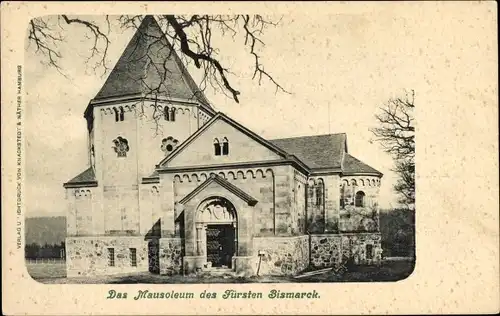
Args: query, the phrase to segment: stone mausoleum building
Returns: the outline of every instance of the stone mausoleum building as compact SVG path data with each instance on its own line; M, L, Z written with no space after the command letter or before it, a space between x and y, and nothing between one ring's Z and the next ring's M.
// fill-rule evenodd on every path
M68 277L149 271L164 274L186 274L215 271L232 271L239 275L286 275L297 274L309 267L330 267L349 260L356 264L377 264L381 259L381 239L378 220L377 201L382 174L349 154L346 134L335 134L277 139L265 139L212 107L187 71L154 18L146 16L101 89L83 113L87 122L89 167L64 185L68 206L66 250Z

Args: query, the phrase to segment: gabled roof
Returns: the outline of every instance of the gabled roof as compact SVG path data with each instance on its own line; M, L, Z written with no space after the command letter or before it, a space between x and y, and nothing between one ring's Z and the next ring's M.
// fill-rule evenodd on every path
M143 20L101 89L93 100L122 96L142 94L147 95L151 94L151 90L157 89L156 94L170 98L197 100L205 106L210 107L209 102L203 93L196 84L163 32L153 16L147 15Z
M347 175L350 174L375 174L381 176L383 176L381 172L373 168L347 153L345 153L343 164L342 172Z
M298 137L278 139L269 140L270 142L287 152L294 155L304 163L311 169L318 168L341 168L343 154L347 151L346 138L345 132L340 134L334 134Z
M92 167L89 167L89 168L78 175L69 181L63 184L63 187L68 188L95 186L97 186L97 182L94 171Z
M286 157L290 155L280 148L276 146L272 143L266 140L250 130L230 118L224 114L219 112L214 116L199 129L194 133L190 136L173 151L158 164L158 166L163 166L171 160L181 152L185 148L217 121L222 120L241 132L245 134L259 143L264 146L281 156Z
M256 205L258 201L254 198L243 191L222 177L215 174L211 174L210 177L188 194L184 198L179 201L180 204L185 204L199 193L204 190L207 186L214 182L226 189L240 198L244 201L250 206Z
M287 138L270 140L270 142L281 148L291 155L294 155L304 163L312 170L323 169L338 169L344 174L374 174L382 176L382 173L362 162L348 153L347 148L347 137L345 133L333 134Z

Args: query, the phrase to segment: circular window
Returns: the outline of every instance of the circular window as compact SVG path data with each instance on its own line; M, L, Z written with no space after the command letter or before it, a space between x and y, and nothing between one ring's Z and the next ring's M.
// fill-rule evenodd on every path
M161 149L165 154L169 153L170 152L174 149L178 142L179 141L173 138L174 137L169 136L169 137L162 140Z

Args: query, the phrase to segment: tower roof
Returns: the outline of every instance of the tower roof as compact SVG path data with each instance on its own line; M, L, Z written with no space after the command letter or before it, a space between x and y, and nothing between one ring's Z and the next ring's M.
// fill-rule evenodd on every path
M153 16L147 15L141 23L102 87L94 99L95 100L139 94L147 95L151 94L165 97L197 101L206 106L210 106L208 100L196 84L163 32Z

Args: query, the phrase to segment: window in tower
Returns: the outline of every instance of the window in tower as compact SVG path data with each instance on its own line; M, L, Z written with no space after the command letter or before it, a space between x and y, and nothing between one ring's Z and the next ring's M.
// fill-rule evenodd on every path
M214 153L216 156L220 156L221 154L221 145L218 139L216 137L214 140Z
M167 121L171 120L170 119L170 111L168 106L165 106L164 109L164 119Z
M94 145L91 145L90 154L91 167L94 168L95 168L95 150Z
M229 153L229 143L227 138L225 137L224 136L222 143L222 155L228 155Z
M170 116L170 121L175 121L176 115L176 110L173 106L171 109Z
M128 150L129 152L129 147L127 139L124 138L120 136L113 140L114 145L113 148L118 157L126 157Z
M178 140L174 138L171 136L167 137L162 140L161 149L166 155L172 151L174 150L178 143Z
M119 120L119 113L117 108L115 107L113 107L113 109L115 116L115 121L118 122Z
M120 106L119 109L120 110L119 119L120 121L124 121L124 110L123 106Z

